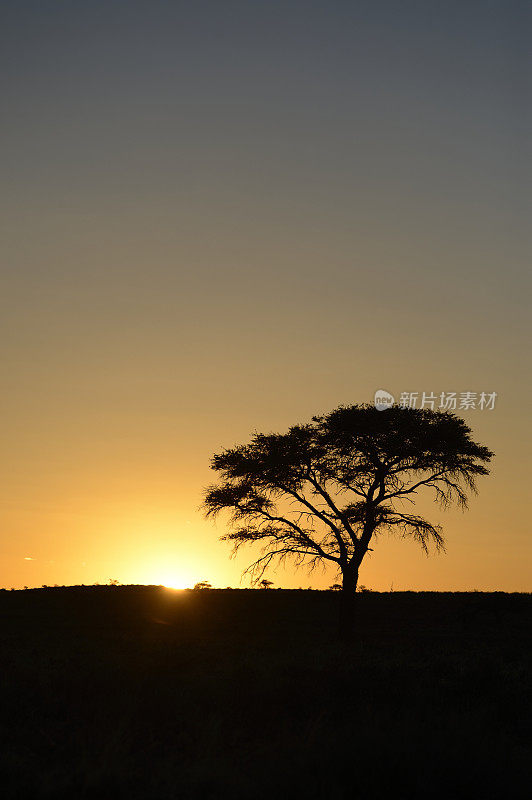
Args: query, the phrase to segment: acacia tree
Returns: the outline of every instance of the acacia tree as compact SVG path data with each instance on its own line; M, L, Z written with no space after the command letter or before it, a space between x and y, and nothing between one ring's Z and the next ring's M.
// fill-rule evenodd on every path
M215 516L225 509L230 513L230 530L220 538L233 542L235 554L243 544L259 543L262 547L261 555L246 569L257 582L274 560L293 559L296 565L312 568L319 564L332 564L341 576L343 598L354 597L361 563L377 536L386 530L414 538L428 554L430 543L438 550L444 549L444 541L440 527L412 512L413 497L422 489L432 491L435 500L443 507L455 502L466 509L468 492L476 492L476 477L489 474L486 465L494 455L488 448L474 442L465 421L453 413L393 406L382 412L369 404L338 408L326 415L314 417L310 423L291 427L285 434L255 434L250 443L223 450L212 458L211 466L219 475L219 481L206 489L203 506L207 516Z

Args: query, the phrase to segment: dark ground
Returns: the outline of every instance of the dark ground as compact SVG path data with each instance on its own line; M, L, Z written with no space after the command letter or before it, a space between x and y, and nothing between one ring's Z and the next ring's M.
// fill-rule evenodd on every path
M532 752L530 735L532 594L365 593L358 596L358 634L352 645L341 644L336 637L337 595L331 592L242 590L173 592L156 587L76 587L0 592L1 646L2 650L0 792L3 798L197 798L293 798L342 800L346 798L519 798L529 796Z

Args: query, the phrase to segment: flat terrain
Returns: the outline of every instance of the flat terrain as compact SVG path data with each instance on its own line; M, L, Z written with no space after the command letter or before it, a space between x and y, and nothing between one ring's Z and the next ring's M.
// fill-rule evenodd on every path
M240 590L174 592L157 587L74 587L0 592L1 686L0 792L3 798L213 798L293 798L342 800L346 798L522 798L529 796L531 773L531 659L532 595L467 593L363 593L358 596L357 634L352 644L343 644L336 638L337 595L333 592Z

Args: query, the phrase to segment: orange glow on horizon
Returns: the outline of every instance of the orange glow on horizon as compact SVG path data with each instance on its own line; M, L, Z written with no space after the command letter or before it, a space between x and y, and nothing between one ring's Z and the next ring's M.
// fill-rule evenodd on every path
M166 589L177 591L182 591L188 588L192 588L193 584L189 582L169 577L159 582L161 586L162 586Z
M146 573L141 567L136 571L141 579L141 582L147 585L157 585L173 591L182 591L192 587L202 579L198 575L198 570L192 566L180 564L158 564L152 565Z

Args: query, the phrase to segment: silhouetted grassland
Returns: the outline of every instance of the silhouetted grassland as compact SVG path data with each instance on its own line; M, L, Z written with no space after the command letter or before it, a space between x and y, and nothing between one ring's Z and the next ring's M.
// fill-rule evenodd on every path
M511 798L528 797L531 777L530 690L532 595L511 594L371 593L359 595L358 638L349 646L336 639L337 595L331 592L230 590L199 592L173 592L156 587L72 587L0 593L2 660L0 772L3 798L229 798L236 800L251 798Z

